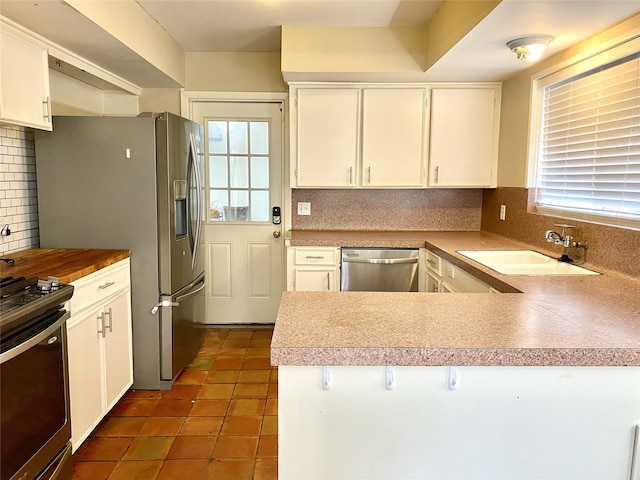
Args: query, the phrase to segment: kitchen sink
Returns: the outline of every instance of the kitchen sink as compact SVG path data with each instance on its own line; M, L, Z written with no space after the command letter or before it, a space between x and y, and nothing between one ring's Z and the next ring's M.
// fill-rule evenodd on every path
M487 267L499 273L507 275L598 275L598 273L579 266L564 262L561 262L556 259L532 250L488 250L466 251L460 250L458 253Z

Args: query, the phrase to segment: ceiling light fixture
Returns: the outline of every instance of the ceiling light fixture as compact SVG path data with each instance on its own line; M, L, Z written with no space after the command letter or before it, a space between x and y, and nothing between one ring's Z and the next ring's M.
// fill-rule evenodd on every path
M553 37L545 35L525 37L512 40L507 43L507 46L516 54L518 59L537 60L543 51L553 39Z

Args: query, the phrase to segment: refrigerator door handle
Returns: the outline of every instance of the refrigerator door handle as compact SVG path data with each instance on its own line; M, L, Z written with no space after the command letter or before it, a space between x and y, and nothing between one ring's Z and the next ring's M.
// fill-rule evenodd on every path
M201 272L196 278L183 287L182 287L172 294L161 294L158 303L151 309L151 313L155 315L159 310L160 307L167 307L178 306L180 302L203 289L206 283L205 280L205 272ZM197 285L198 289L194 289Z
M202 182L200 176L199 160L196 140L195 136L192 132L190 135L190 163L195 181L196 199L196 230L192 239L192 268L195 268L202 226L203 203L202 198L203 194L202 187Z
M169 296L174 299L191 290L199 283L204 282L205 272L203 271L194 279L186 285L180 288L176 291Z
M176 303L178 304L183 301L204 289L204 288L206 284L205 279L203 278L200 284L196 288L176 297L175 298Z
M151 310L151 312L154 316L158 312L160 307L166 307L177 306L180 304L172 301L172 297L170 296L161 295L160 298L160 302L155 305Z

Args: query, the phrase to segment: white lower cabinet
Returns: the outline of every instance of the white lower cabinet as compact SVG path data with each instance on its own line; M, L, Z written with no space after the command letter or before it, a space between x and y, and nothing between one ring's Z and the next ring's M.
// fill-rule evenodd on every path
M74 453L106 414L124 394L133 382L132 339L130 281L130 267L127 259L73 282L75 288L74 295L68 305L71 316L67 323L68 339L69 381L72 436L71 440Z
M459 267L444 259L429 250L426 250L425 257L424 280L424 291L428 293L499 293L499 292Z
M491 287L486 283L473 276L459 267L445 260L443 263L443 267L442 286L448 287L451 292L468 293L490 293Z
M334 247L287 247L287 291L340 291L340 248Z
M427 270L425 273L425 292L430 293L437 293L441 292L441 285L442 283L439 277L437 277Z
M279 366L278 465L279 480L362 479L378 480L407 479L599 480L629 479L634 456L640 455L640 445L634 444L634 430L640 419L640 367L499 367L456 367L456 388L449 388L450 367L392 367L393 389L386 388L388 375L383 366L324 367Z

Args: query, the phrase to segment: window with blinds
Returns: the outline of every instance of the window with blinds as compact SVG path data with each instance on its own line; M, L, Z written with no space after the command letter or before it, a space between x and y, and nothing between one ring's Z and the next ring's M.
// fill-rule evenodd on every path
M536 206L573 213L576 218L606 217L617 219L613 224L640 227L640 52L547 86L542 89L541 130L536 182Z

